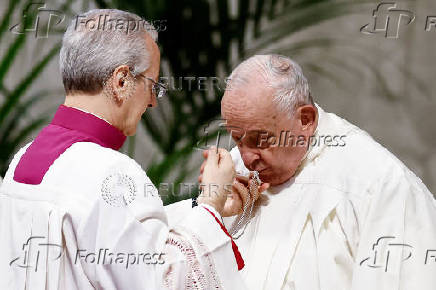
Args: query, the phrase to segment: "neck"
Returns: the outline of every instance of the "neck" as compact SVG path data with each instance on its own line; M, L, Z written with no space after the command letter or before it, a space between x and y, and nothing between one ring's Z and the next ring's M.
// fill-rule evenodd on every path
M64 105L68 107L73 107L85 111L94 115L106 121L121 131L123 131L120 122L116 121L120 119L114 111L113 105L108 98L108 97L103 94L90 95L78 94L68 94L65 99Z

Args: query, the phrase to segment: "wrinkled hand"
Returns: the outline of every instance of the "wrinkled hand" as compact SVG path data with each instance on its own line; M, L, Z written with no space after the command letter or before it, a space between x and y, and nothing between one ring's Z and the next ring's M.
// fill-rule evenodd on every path
M259 186L256 181L251 179L252 175L251 173L249 178L238 176L234 180L232 188L232 192L227 198L222 215L223 217L237 215L241 214L243 210L243 206L248 202L250 196L250 202L255 202L260 196L262 192L269 188L270 184L268 183L263 183Z
M241 214L243 210L243 207L250 198L255 200L250 201L253 202L257 200L262 192L269 188L270 184L268 183L262 183L259 187L254 180L251 179L252 175L251 173L249 177L238 176L226 184L226 199L222 209L219 213L224 217L226 217ZM205 176L205 170L207 167L208 153L209 155L210 150L204 150L203 153L203 157L206 159L201 166L200 170L200 174L198 179L201 184L206 184L204 176ZM250 187L254 191L250 193ZM223 150L226 152L223 148L218 150ZM231 188L228 187L231 183ZM201 202L200 200L197 201ZM233 161L232 164L233 167Z
M198 198L198 203L204 203L213 206L222 216L227 197L232 191L232 184L235 174L234 165L229 152L224 149L212 148L202 153L206 159L201 166L199 180L202 187L202 192Z

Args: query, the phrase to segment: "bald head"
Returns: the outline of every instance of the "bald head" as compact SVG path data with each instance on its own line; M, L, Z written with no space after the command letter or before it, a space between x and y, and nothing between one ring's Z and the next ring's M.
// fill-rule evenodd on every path
M272 100L280 111L291 115L297 107L306 104L313 104L313 101L307 80L304 76L300 66L289 58L281 55L272 54L270 55L256 55L246 60L237 66L229 77L229 81L226 90L236 90L240 89L244 90L250 86L262 87L270 89Z
M250 170L259 171L262 181L271 183L273 185L282 183L292 177L300 163L307 149L308 140L313 134L317 125L317 111L310 94L307 81L298 65L287 57L276 55L257 55L241 63L231 74L226 90L221 103L221 112L232 132L230 132L237 144L245 165ZM287 136L296 136L290 143L282 144L271 142L282 136L285 131ZM299 138L304 142L294 143ZM231 128L238 128L237 132Z

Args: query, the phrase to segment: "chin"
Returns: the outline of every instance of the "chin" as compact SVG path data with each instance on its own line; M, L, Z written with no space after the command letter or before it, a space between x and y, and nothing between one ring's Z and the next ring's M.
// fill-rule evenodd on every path
M270 172L271 173L265 172L260 172L259 174L259 178L260 178L262 182L267 183L271 183L269 184L274 185L275 181L274 174Z
M136 134L137 128L141 119L141 115L138 115L140 116L135 119L137 120L130 120L133 122L130 122L130 126L128 126L125 133L123 133L127 136L132 136Z
M131 127L127 129L124 133L125 136L132 136L136 134L136 132L137 126L133 126L135 127Z
M291 173L291 175L289 172L275 173L271 172L269 173L259 174L260 179L264 182L266 183L270 183L272 186L277 185L279 185L286 182L294 176L295 172L295 170L294 169Z

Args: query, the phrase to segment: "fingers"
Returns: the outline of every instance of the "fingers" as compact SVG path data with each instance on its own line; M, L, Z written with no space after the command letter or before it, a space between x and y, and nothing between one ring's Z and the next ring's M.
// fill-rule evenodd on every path
M224 149L219 149L220 160L219 161L219 166L220 168L229 169L233 171L233 177L235 173L234 170L234 165L233 161L229 152Z
M242 201L242 207L248 202L249 196L249 192L247 188L241 183L236 180L233 183L232 187L239 196L239 197Z
M206 162L206 163L205 167L207 164L216 165L214 166L218 165L219 155L218 153L217 155L216 148L212 148L208 150Z
M262 183L259 189L259 193L261 193L266 190L270 187L270 183Z
M200 175L198 177L198 182L201 183L202 183L202 179L205 166L206 166L206 161L208 160L204 160L202 163L202 164L200 168ZM208 154L208 150L203 150L202 154L205 159L207 159Z
M206 161L203 161L203 162L200 168L200 174L202 174L204 170L204 168L206 165Z
M222 148L218 148L218 149L214 146L213 146L208 150L204 150L203 152L203 156L206 160L205 159L206 163L210 158L213 164L218 164L220 167L221 163L226 165L231 162L233 165L233 162L230 153L226 150ZM201 165L200 171L204 170L205 165Z
M220 148L219 147L218 152L220 156L220 165L223 161L223 165L225 163L231 162L233 163L230 153L226 150L222 148Z
M226 203L224 207L224 211L222 216L224 217L237 215L242 213L243 209L242 205L242 201L239 194L236 189L233 188L232 192L227 198Z
M235 177L238 181L242 183L246 186L248 186L248 184L249 178L245 176L237 174Z
M234 164L230 153L226 150L222 148L210 147L212 148L208 150L206 162L207 163L205 166L208 164L212 165L217 166L220 168L227 169L233 169L234 172ZM204 172L204 167L203 170Z

